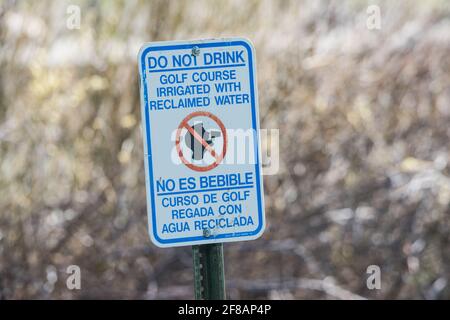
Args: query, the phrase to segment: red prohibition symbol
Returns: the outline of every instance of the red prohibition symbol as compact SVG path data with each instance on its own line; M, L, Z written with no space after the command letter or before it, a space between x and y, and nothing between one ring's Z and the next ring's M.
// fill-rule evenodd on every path
M216 116L209 112L203 111L198 111L190 114L182 120L177 130L176 134L176 138L175 142L178 155L183 163L189 168L196 171L203 172L211 170L218 166L225 156L227 149L227 136L226 129L224 125L220 119ZM181 137L181 133L182 129L187 129L190 134L212 155L215 159L213 163L206 166L202 166L196 165L188 161L183 154L180 145ZM191 127L188 122L195 117L207 117L211 119L216 122L220 129L222 134L223 140L223 146L220 154L217 153L210 144Z

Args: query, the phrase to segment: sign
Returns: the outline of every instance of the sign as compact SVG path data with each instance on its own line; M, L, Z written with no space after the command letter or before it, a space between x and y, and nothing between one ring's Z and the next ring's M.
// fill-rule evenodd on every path
M207 171L212 169L219 165L226 154L227 140L227 135L225 126L218 118L209 112L200 111L189 114L181 123L177 130L176 143L177 151L180 158L185 165L195 171ZM223 140L221 151L218 155L215 150L211 146L214 141L210 140L204 139L203 134L198 134L195 125L191 127L188 123L189 120L196 117L201 117L204 116L214 120L218 124L220 131L216 130L216 131ZM200 160L205 158L205 154L204 156L205 149L211 154L213 162L205 166L199 166L194 164L193 162L186 159L180 145L183 128L188 130L189 132L184 135L187 146L192 154L192 159ZM197 143L197 147L192 150L194 143ZM200 125L203 123L199 122L196 126ZM205 132L203 128L199 130Z
M263 233L265 225L259 139L259 121L254 48L248 40L239 38L175 42L157 42L145 44L141 49L138 56L141 90L141 104L145 161L149 232L152 242L159 247L168 247L250 240L257 238Z

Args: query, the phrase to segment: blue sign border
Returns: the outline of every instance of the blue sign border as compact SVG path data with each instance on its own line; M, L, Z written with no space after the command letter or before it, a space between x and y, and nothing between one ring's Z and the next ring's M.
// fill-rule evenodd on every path
M264 225L264 221L261 194L261 181L259 166L259 133L257 129L256 109L255 98L255 91L253 63L253 57L252 50L248 43L242 40L231 40L233 41L206 43L196 43L169 45L158 45L145 48L141 54L141 76L144 99L145 119L146 129L147 153L149 179L149 183L151 194L152 222L153 234L154 238L161 244L169 244L183 242L190 242L230 238L235 238L253 236L259 233ZM253 231L222 234L208 238L201 236L167 239L161 239L158 235L156 227L156 215L152 157L148 100L147 85L147 76L145 59L148 53L154 51L161 51L187 49L191 49L195 47L203 48L237 46L240 45L245 47L248 54L248 61L250 84L253 133L254 136L256 161L255 166L259 224L257 228Z

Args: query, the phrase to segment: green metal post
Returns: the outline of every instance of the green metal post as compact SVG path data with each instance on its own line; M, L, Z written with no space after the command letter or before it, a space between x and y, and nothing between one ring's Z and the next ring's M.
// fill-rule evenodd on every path
M225 285L224 263L223 252L223 246L222 242L217 244L212 244L193 246L194 277L195 299L200 300L226 300Z

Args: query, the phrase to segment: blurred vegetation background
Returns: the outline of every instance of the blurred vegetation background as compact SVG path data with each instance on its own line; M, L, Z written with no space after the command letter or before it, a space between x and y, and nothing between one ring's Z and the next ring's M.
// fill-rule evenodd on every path
M260 240L225 245L227 286L229 298L307 299L386 298L450 299L450 147L450 9L448 1L156 1L133 0L111 1L1 1L0 12L0 299L134 298L145 299L193 298L191 247L160 249L152 245L148 239L137 61L137 53L143 42L234 36L244 36L252 40L256 47L261 121L261 128L280 128L280 169L277 175L265 176L267 230ZM369 290L366 285L366 267L379 264L382 274L382 290ZM81 290L66 289L66 267L73 264L81 266ZM366 26L368 5L379 5L381 12L381 29L369 30ZM67 29L67 7L74 4L81 8L81 29Z

